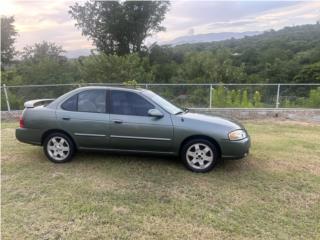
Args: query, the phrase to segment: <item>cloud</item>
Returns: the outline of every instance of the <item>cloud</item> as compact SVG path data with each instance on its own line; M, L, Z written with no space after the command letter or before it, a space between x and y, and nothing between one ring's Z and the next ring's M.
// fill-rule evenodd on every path
M75 27L75 22L68 13L69 7L75 1L53 0L52 1L46 0L41 1L39 0L8 0L4 3L0 2L1 15L6 15L8 16L15 15L15 27L19 34L16 45L18 50L20 50L27 45L31 45L38 42L44 41L51 41L63 46L64 50L72 50L82 48L93 48L91 42L87 40L87 38L81 35L81 31Z
M313 23L320 19L320 1L306 2L282 1L185 1L179 0L171 2L171 8L162 24L167 28L167 32L161 32L147 39L145 43L149 44L155 41L162 42L169 41L180 36L191 34L202 34L214 32L228 32L261 31L271 29L279 29L285 26ZM80 49L89 49L93 48L91 42L85 37L81 35L81 31L75 27L75 22L68 13L69 6L74 4L75 0L5 0L0 2L0 13L6 15L14 15L16 20L15 24L19 35L16 46L19 50L26 46L45 40L55 42L69 51Z
M318 20L320 20L320 2L313 1L315 2L268 2L266 6L266 2L227 2L218 4L207 9L214 15L216 12L224 14L221 18L219 14L211 17L204 13L201 22L199 19L196 21L189 20L187 24L180 23L180 27L177 27L177 23L168 21L167 33L159 33L154 38L156 41L163 42L169 41L180 36L187 35L191 28L194 30L194 34L202 34L216 32L235 32L256 31L260 31L272 29L276 30L288 26L314 23ZM183 19L185 13L183 10L174 17ZM194 12L192 13L198 12L197 5L193 5Z

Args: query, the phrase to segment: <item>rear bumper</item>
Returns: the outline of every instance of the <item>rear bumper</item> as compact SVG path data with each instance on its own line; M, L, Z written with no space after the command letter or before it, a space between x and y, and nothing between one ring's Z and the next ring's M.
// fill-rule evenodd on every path
M16 130L16 139L20 141L21 142L36 145L41 145L41 137L42 135L40 130L36 129L18 128Z
M249 150L251 145L250 137L247 137L247 138L240 140L236 141L224 140L221 144L222 158L231 159L240 159L245 157L249 154Z

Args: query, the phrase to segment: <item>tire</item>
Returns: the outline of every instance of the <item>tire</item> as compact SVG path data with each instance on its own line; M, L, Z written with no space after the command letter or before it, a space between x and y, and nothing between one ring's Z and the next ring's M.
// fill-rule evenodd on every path
M208 172L213 169L216 165L220 158L219 150L214 144L209 141L205 139L194 139L189 141L182 147L181 154L181 158L186 168L194 172L203 173Z
M55 163L64 163L72 160L72 158L75 152L75 147L72 140L65 134L61 133L52 133L46 137L44 141L43 148L45 154L49 160Z

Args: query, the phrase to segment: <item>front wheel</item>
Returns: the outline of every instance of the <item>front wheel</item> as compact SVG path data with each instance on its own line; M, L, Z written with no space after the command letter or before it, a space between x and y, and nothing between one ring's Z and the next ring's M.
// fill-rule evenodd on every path
M218 161L219 159L219 152L216 146L209 141L204 139L195 139L186 143L183 147L181 153L181 157L184 164L188 169L195 172L199 172L203 173L212 170Z
M70 138L66 135L62 133L53 133L51 134L45 138L43 146L45 155L46 155L49 160L55 163L62 163L67 162L71 160L74 154L74 145Z

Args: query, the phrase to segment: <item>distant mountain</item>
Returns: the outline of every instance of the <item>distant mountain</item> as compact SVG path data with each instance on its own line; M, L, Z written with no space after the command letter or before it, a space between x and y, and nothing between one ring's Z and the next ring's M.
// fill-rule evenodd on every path
M221 41L234 38L235 39L240 39L245 37L246 36L254 36L262 33L263 32L255 31L249 31L247 32L230 32L210 33L206 34L188 35L182 36L174 39L174 40L162 43L162 45L168 44L174 46L189 43L199 43L206 42Z
M211 33L205 34L189 35L178 37L171 41L165 42L160 43L160 45L170 45L174 46L191 43L199 43L210 42L221 41L231 39L240 39L245 37L246 36L253 36L261 34L263 32L255 31L250 31L246 32L231 32ZM76 49L74 50L66 51L65 56L70 59L77 58L81 56L88 56L91 54L90 49Z
M66 57L70 59L75 58L77 58L81 56L89 56L91 54L90 49L78 49L74 50L71 50L66 52L65 55Z

